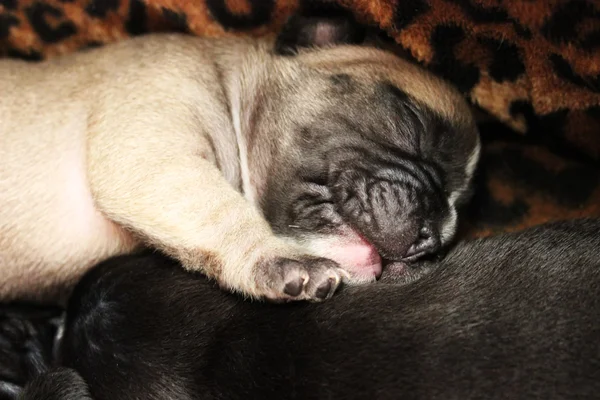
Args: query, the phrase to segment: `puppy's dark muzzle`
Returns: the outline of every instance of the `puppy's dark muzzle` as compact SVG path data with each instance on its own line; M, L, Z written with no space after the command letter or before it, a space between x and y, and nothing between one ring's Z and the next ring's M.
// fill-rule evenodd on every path
M357 230L376 247L383 259L411 261L436 252L441 248L441 239L435 222L428 221L437 221L435 210L441 208L437 203L440 196L425 183L403 179L402 171L382 177L363 169L341 171L333 188L333 195L339 212L347 223Z
M441 239L439 234L433 229L430 226L424 225L419 232L419 235L417 239L409 248L404 257L404 261L414 261L420 258L428 255L437 253L441 247Z

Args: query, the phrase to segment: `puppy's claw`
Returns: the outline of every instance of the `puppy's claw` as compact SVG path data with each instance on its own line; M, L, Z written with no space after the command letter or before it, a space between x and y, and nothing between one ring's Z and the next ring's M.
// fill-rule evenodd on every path
M345 270L340 268L340 269L337 270L339 274L339 275L335 277L339 280L336 283L338 286L341 280L341 282L349 281L351 278L350 274Z

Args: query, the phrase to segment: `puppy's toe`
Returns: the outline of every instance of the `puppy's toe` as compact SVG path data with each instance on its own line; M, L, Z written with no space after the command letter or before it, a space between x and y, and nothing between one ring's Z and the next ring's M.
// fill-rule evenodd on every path
M342 271L334 261L322 258L312 258L305 263L311 266L309 268L310 279L307 285L306 292L308 299L314 301L321 301L329 298L336 292L342 280Z
M303 292L307 283L310 278L308 274L303 270L303 266L298 262L294 260L284 260L276 264L276 268L281 268L281 272L283 283L283 290L284 294L294 297L300 296Z

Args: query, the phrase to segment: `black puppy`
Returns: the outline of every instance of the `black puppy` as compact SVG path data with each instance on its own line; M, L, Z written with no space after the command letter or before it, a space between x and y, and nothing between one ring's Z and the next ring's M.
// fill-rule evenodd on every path
M201 276L192 276L173 266L173 262L158 256L119 257L99 265L80 282L70 302L58 364L77 371L87 383L93 399L345 399L579 399L600 397L600 220L581 220L550 224L522 232L459 244L439 263L416 266L432 271L414 282L404 283L410 266L392 265L383 283L344 288L339 295L322 304L291 304L284 306L248 302L220 290ZM23 393L25 399L43 399L49 389L56 390L63 380L53 385L53 377L41 377ZM73 371L63 370L53 373L72 379L65 389L70 396L74 390L86 390L85 385Z

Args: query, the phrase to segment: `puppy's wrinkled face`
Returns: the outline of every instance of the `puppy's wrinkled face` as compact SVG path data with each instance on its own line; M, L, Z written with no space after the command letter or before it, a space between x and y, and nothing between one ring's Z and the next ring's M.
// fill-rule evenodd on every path
M292 55L306 69L283 108L287 119L285 140L279 142L261 196L261 205L276 234L301 243L318 255L333 259L349 272L353 282L372 281L381 274L382 259L408 261L436 252L453 237L456 227L456 208L465 199L479 153L478 133L466 103L451 87L417 67L387 52L367 47L341 45L333 47L315 48ZM335 21L325 28L312 26L321 42L325 31L333 38L357 36L337 34ZM304 28L302 39L306 42L309 36Z

